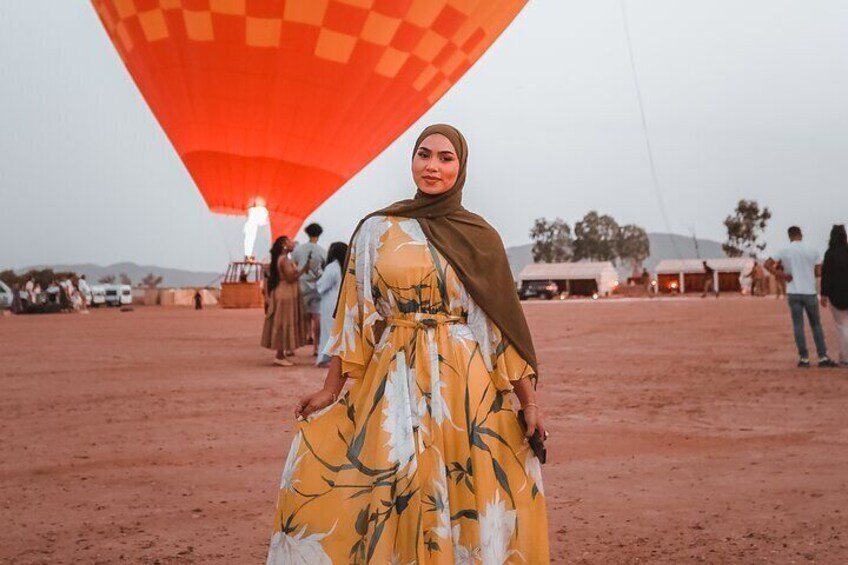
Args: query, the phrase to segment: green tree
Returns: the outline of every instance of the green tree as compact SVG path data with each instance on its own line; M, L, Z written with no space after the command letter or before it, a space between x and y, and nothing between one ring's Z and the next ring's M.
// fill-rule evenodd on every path
M114 275L106 275L99 278L98 282L102 284L113 284L116 280L116 276Z
M152 273L148 273L141 281L141 286L145 288L153 289L159 286L163 280L163 276L157 276Z
M617 256L617 244L620 229L618 224L610 215L600 215L594 210L587 213L582 220L575 223L574 234L574 259L578 260L609 261L615 260Z
M727 232L727 241L721 246L729 257L740 257L747 254L751 257L755 257L766 248L766 243L761 240L768 222L772 214L766 206L761 209L757 201L741 199L738 203L733 215L728 216L724 222Z
M0 281L5 282L8 286L13 287L17 284L23 284L20 277L11 269L0 271Z
M532 253L534 262L543 262L548 263L569 261L572 256L572 238L570 226L559 217L550 222L543 218L537 218L530 232L530 236L533 242Z
M121 285L132 285L132 281L130 277L125 273L120 273L119 277Z
M642 263L650 256L650 242L647 232L642 228L633 224L629 224L620 227L617 241L616 242L616 252L619 259L630 264L634 273L642 269Z

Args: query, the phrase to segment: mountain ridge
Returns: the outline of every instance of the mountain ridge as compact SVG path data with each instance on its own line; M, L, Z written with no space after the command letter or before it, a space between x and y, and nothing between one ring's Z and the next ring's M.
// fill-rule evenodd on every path
M127 274L135 286L149 273L163 277L160 287L196 287L219 286L223 272L195 271L138 264L131 262L122 262L104 266L92 263L45 265L37 265L15 270L19 275L31 269L51 268L55 271L68 271L86 275L90 282L95 282L102 276ZM707 239L697 239L697 249L693 237L664 233L649 233L651 254L644 264L649 271L653 271L659 261L665 259L688 258L717 258L726 256L719 242ZM514 278L528 264L532 263L532 243L507 247L507 253ZM625 266L618 269L622 277L628 276Z

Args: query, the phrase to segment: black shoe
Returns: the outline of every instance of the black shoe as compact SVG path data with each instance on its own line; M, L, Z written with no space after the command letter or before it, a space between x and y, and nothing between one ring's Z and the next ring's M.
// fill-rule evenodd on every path
M823 368L835 368L839 365L832 360L826 357L825 357L818 362L818 367Z
M801 358L798 362L797 367L802 368L810 368L810 361L807 359Z

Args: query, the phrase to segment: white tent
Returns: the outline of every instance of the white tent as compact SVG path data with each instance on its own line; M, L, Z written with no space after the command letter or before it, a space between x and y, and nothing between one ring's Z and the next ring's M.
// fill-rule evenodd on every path
M523 268L519 275L519 284L529 281L555 281L559 286L561 291L568 291L572 283L580 281L595 281L597 292L602 295L609 295L618 284L618 274L613 264L609 261L599 262L542 263L532 263Z
M726 276L732 275L736 277L740 288L745 288L750 285L745 277L752 271L754 259L747 257L731 258L725 257L723 258L697 259L668 259L660 261L656 266L655 271L658 278L662 277L677 276L680 292L686 292L686 285L687 275L702 275L706 272L703 266L704 261L714 270L713 279L714 288L725 290L728 285L721 284L721 280ZM702 287L695 289L690 287L689 291L696 290L700 291Z
M718 272L740 272L744 274L749 273L754 263L754 259L745 257L735 258L726 258L696 259L666 259L659 262L655 269L656 274L697 273L704 273L703 262L706 261L709 266Z

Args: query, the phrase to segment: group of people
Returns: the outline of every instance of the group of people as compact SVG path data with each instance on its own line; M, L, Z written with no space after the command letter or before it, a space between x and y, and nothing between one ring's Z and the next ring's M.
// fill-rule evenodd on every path
M811 328L820 367L848 367L848 239L844 225L834 225L830 234L828 248L823 257L819 251L803 242L802 230L794 225L787 230L790 244L765 262L765 269L785 284L792 321L794 337L799 354L798 367L810 368L810 358L805 336L804 319L805 312ZM819 306L830 309L837 331L840 355L838 364L829 358L821 321ZM821 276L821 291L819 296L816 286L816 278Z
M63 312L72 312L76 311L87 312L92 300L91 289L86 280L85 274L78 277L69 277L59 280L54 279L45 290L32 276L27 279L22 288L18 284L12 285L12 299L10 307L11 312L15 314L23 313L28 308L37 308L42 306L51 305L56 307Z
M329 336L329 321L332 320L342 278L344 261L347 253L347 244L334 241L326 251L318 242L324 230L318 223L313 223L304 228L309 241L299 244L287 236L277 237L271 249L271 258L265 278L265 290L266 294L265 317L261 341L262 346L276 351L274 364L287 367L294 365L290 358L296 349L308 344L313 346L312 354L318 366L326 367L331 359L323 353Z
M308 225L309 243L297 245L285 235L274 242L268 273L266 319L261 343L277 352L276 365L292 365L287 356L311 334L318 362L330 361L323 386L301 398L294 411L298 422L282 475L267 562L276 565L287 563L504 563L511 560L542 565L549 562L546 500L540 465L545 461L545 426L536 391L538 372L532 339L517 296L503 244L491 225L462 206L468 148L461 133L449 125L428 126L415 143L411 166L416 195L365 216L357 226L349 247L334 242L325 257L319 244L320 226ZM764 268L785 282L802 366L811 366L802 328L804 311L812 325L821 367L839 366L827 356L818 310L820 304L831 309L840 334L841 365L848 365L848 243L844 226L834 226L825 259L803 243L799 228L789 229L790 245L765 263ZM816 291L816 275L823 276L820 302Z

